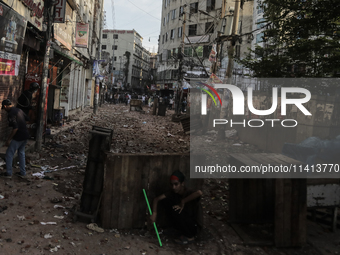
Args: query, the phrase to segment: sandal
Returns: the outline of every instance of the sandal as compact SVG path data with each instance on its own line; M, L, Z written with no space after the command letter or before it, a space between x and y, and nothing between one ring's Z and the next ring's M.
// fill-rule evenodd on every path
M184 236L180 236L179 239L174 239L174 241L175 243L184 245L188 244L193 243L195 239L190 240L186 237Z
M88 229L98 232L103 233L104 231L104 229L99 227L98 226L96 223L90 223L92 224L88 224L87 227Z

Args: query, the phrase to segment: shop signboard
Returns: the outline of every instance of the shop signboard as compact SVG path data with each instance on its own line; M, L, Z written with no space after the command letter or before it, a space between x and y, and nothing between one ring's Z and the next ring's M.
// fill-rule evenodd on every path
M26 30L27 20L16 12L1 3L0 4L0 62L0 75L4 75L17 76L19 72L20 59Z
M73 49L72 48L72 26L66 23L59 23L61 24L55 23L54 26L54 38L57 40L65 47L69 50ZM66 4L66 14L70 16L72 16L72 9L69 4Z
M88 46L88 38L89 24L77 23L76 28L76 47L80 47L87 48Z
M65 21L66 3L67 0L56 0L56 4L54 10L55 10L55 14L54 23L64 23Z
M65 47L69 50L73 49L72 48L72 37L71 39L72 31L72 27L65 24L54 24L54 38L57 40Z
M3 2L9 6L11 6L11 10L16 12L23 17L41 31L42 31L43 18L44 10L44 0L22 0L18 1L10 0L2 0L2 2Z

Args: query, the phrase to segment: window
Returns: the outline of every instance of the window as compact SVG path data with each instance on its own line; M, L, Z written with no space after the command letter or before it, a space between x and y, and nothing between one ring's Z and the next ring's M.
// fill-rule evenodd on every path
M206 11L209 12L215 9L215 0L207 0Z
M170 16L170 11L167 16L167 24L169 22Z
M176 9L175 9L171 11L172 13L171 18L172 20L176 19Z
M106 45L102 45L102 50L106 50Z
M171 70L166 70L165 73L165 79L171 79Z
M172 79L178 79L178 70L172 70Z
M113 39L118 39L118 34L113 34Z
M203 57L203 46L199 46L195 48L195 50L197 54L198 57Z
M214 31L214 23L212 22L208 22L206 23L205 24L205 33L213 33Z
M114 60L115 61L117 61L117 57L115 55Z
M264 33L260 33L256 35L256 43L260 43L264 41L263 40Z
M257 25L257 29L263 28L265 25L265 23L262 23L266 20L263 18L259 18L261 19L257 19L256 24Z
M163 19L163 26L165 26L166 20L165 16Z
M210 56L212 46L206 45L204 45L203 48L203 58L209 58L209 54Z
M118 46L116 45L112 45L112 50L117 50Z
M181 17L184 13L184 6L180 6L179 11L179 17Z
M189 36L193 36L196 35L197 31L197 24L193 24L195 25L189 25Z
M165 36L164 34L162 37L162 44L164 44Z
M199 12L198 11L198 2L190 4L190 12L191 14Z
M175 35L175 31L176 30L172 29L170 35L170 39L174 39Z
M190 47L185 47L184 50L184 55L187 56L191 57L192 55L192 48Z
M168 7L167 6L167 0L164 0L164 8Z
M168 32L166 32L166 38L165 40L167 43L168 39Z
M258 5L257 7L258 11L257 9L257 14L260 14L264 12L263 8L260 8Z
M103 34L102 38L105 39L107 39L107 34Z
M182 27L178 27L178 37L181 38L182 38Z
M240 51L241 45L236 45L235 48L235 56L236 58L240 58Z

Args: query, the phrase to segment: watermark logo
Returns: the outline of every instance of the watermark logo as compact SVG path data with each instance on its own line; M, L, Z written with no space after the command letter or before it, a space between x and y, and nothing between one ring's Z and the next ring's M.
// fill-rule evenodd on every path
M302 111L303 114L307 116L313 115L301 104L307 103L311 98L311 94L309 90L302 88L287 87L283 87L281 90L281 115L286 115L287 104L292 104ZM244 104L244 95L241 89L234 85L228 84L216 84L214 88L206 84L203 84L207 87L214 92L217 96L222 106L222 102L220 97L215 89L227 89L231 92L233 99L233 115L245 115ZM253 89L250 87L248 87L248 107L250 112L256 115L262 116L271 114L275 112L277 108L278 104L278 88L273 88L272 95L273 102L271 108L267 110L259 110L254 108L253 103L252 94L253 96ZM199 88L203 91L208 92L205 94L201 93L201 115L207 115L207 93L212 97L216 105L216 101L211 93L205 89ZM300 98L288 99L287 96L288 93L300 93L305 94L305 98Z
M206 115L207 96L207 95L202 93L202 110L202 115ZM215 89L211 86L207 84L203 83L202 83L205 87L209 88L215 94L219 100L222 107L222 101L219 95ZM211 97L215 104L216 105L217 105L216 101L214 97L208 90L202 88L198 88L205 92ZM205 103L205 104L203 103L204 101ZM205 110L205 113L203 113L204 112ZM203 106L204 104L204 108Z

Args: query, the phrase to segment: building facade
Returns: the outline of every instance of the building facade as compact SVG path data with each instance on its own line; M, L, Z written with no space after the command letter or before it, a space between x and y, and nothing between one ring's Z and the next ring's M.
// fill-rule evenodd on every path
M215 0L208 0L202 1L192 0L184 2L178 1L163 0L162 10L161 29L159 38L158 57L157 80L157 87L161 89L166 88L175 89L181 76L188 79L193 78L205 78L211 75L211 64L209 57L213 46L220 45L221 49L218 54L216 75L223 79L228 65L228 51L231 46L231 32L234 13L235 1ZM252 45L248 35L251 31L253 26L253 2L245 2L239 12L238 27L236 34L241 35L234 43L235 47L233 58L241 56ZM184 54L177 54L182 51Z
M148 82L149 76L149 62L151 53L142 46L142 42L143 38L134 30L114 30L106 29L102 31L102 39L101 52L110 52L111 62L113 57L113 64L110 72L114 73L115 81L114 87L122 87L125 89L140 90L144 90L144 88Z
M0 89L1 93L0 100L9 98L16 107L18 97L23 91L29 88L30 83L36 82L42 85L43 65L47 42L46 33L47 11L54 7L55 13L53 18L54 28L50 38L51 47L48 70L48 82L45 101L46 105L45 110L47 123L54 124L56 113L64 112L64 116L69 116L84 107L93 104L94 82L92 63L95 59L99 59L99 46L101 38L103 7L103 0L61 0L52 5L53 1L33 0L0 0L0 21L3 26L0 27L0 60L1 64L0 73ZM29 113L31 120L29 126L31 135L34 136L37 125L38 112L40 104L39 91L33 97L31 105L33 109ZM7 122L5 114L0 116L0 132L5 135L7 131ZM82 37L80 42L75 39L81 33ZM87 26L85 30L78 27L83 24Z
M70 6L70 10L66 16L65 24L57 25L62 27L63 31L61 35L67 38L66 40L62 37L55 37L55 42L59 48L56 50L67 59L68 66L64 68L60 84L61 88L60 97L56 96L60 102L60 107L64 107L66 116L71 115L83 107L88 106L93 106L95 90L95 78L93 74L93 63L100 58L99 51L101 40L101 31L104 25L103 4L103 0L85 0L87 1L73 0L71 1L67 0L68 4L73 2ZM76 26L80 24L87 24L88 28L87 39L87 45L81 45L76 40L76 36L79 31ZM59 102L55 102L56 108Z
M5 0L0 2L0 81L0 102L7 98L11 100L12 105L16 106L18 97L25 88L25 84L32 82L41 82L41 76L39 70L42 70L41 57L44 48L40 46L44 39L41 33L47 28L43 26L44 16L44 9L45 5L43 0L25 1ZM11 130L8 129L7 115L3 110L0 119L0 132L2 136L0 143L2 144ZM29 72L35 69L36 73Z
M158 54L157 87L163 89L164 87L173 88L178 81L180 72L179 67L180 57L180 53L183 49L184 55L182 71L188 74L194 74L199 77L205 77L207 73L203 70L209 70L211 65L208 60L212 45L216 37L217 26L221 16L222 0L210 0L198 2L194 0L186 1L177 1L163 0L161 26L159 40Z

